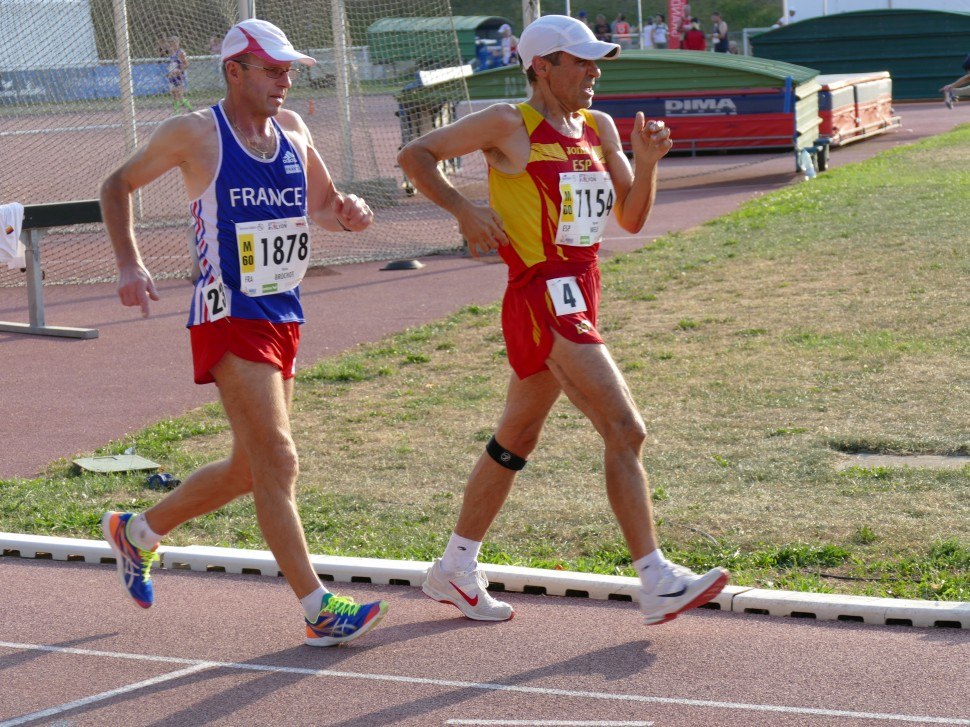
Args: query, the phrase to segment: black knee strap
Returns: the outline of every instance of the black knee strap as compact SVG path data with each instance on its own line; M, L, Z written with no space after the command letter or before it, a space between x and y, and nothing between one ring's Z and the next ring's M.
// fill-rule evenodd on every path
M499 444L493 436L486 445L486 451L495 462L508 469L515 471L521 470L526 466L527 460L507 450Z

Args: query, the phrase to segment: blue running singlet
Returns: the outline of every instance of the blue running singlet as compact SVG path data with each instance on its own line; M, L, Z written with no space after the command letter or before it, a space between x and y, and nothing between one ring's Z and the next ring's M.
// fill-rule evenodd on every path
M304 321L298 286L309 259L309 232L306 216L306 174L302 160L275 120L271 119L278 141L276 154L270 159L263 160L248 152L231 128L220 103L211 108L217 126L219 140L219 157L214 178L203 194L190 204L194 230L194 243L200 270L191 304L188 327L228 316L279 323Z

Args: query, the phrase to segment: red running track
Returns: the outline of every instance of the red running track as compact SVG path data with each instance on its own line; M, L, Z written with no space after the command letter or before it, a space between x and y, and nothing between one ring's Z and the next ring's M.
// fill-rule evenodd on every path
M899 724L970 724L970 633L964 630L934 630L783 619L699 610L660 626L643 627L636 606L621 602L505 594L518 613L510 623L478 623L461 618L457 610L424 597L416 587L339 584L338 591L362 601L384 598L392 605L377 629L345 647L322 649L303 646L300 611L284 581L276 578L163 570L156 575L156 606L145 612L123 597L113 566L1 558L0 585L17 587L14 600L5 596L0 635L0 724L97 725L430 725L540 722L653 724L659 727L812 725L830 727Z

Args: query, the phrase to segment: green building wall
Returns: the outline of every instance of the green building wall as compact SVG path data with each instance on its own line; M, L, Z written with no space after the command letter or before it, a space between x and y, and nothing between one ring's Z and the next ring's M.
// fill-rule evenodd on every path
M804 95L818 91L813 79L818 75L818 70L767 59L692 51L670 50L639 50L623 52L617 60L604 60L599 63L603 75L596 83L597 94L630 94L784 87L790 77L797 90L807 84ZM525 98L527 79L519 66L510 66L476 73L465 79L471 100Z
M454 16L450 17L383 18L369 26L367 34L371 62L383 64L416 61L426 66L449 65L455 62L455 38L453 34L457 35L458 48L463 62L468 63L476 57L476 37L497 40L499 27L505 23L510 23L509 19L499 16ZM415 58L415 49L424 49L425 57Z
M963 75L962 64L970 49L970 13L904 9L888 9L843 13L815 18L790 24L754 37L751 42L756 57L812 67L824 74L834 74L888 71L892 77L894 98L898 100L939 99L939 87Z

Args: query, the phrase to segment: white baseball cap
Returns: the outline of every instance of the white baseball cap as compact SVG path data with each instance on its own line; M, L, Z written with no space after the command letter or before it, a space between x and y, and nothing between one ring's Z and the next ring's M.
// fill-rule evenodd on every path
M539 18L531 23L524 29L518 42L517 51L521 59L523 71L531 68L533 57L546 55L559 51L563 51L586 60L593 60L616 57L620 51L620 45L598 40L587 26L582 22L569 16L557 15L547 15Z
M221 51L221 62L226 61L247 53L251 53L267 61L283 63L296 62L311 66L316 64L316 59L296 51L283 32L276 26L266 21L258 19L248 19L237 24L228 31L223 41Z

